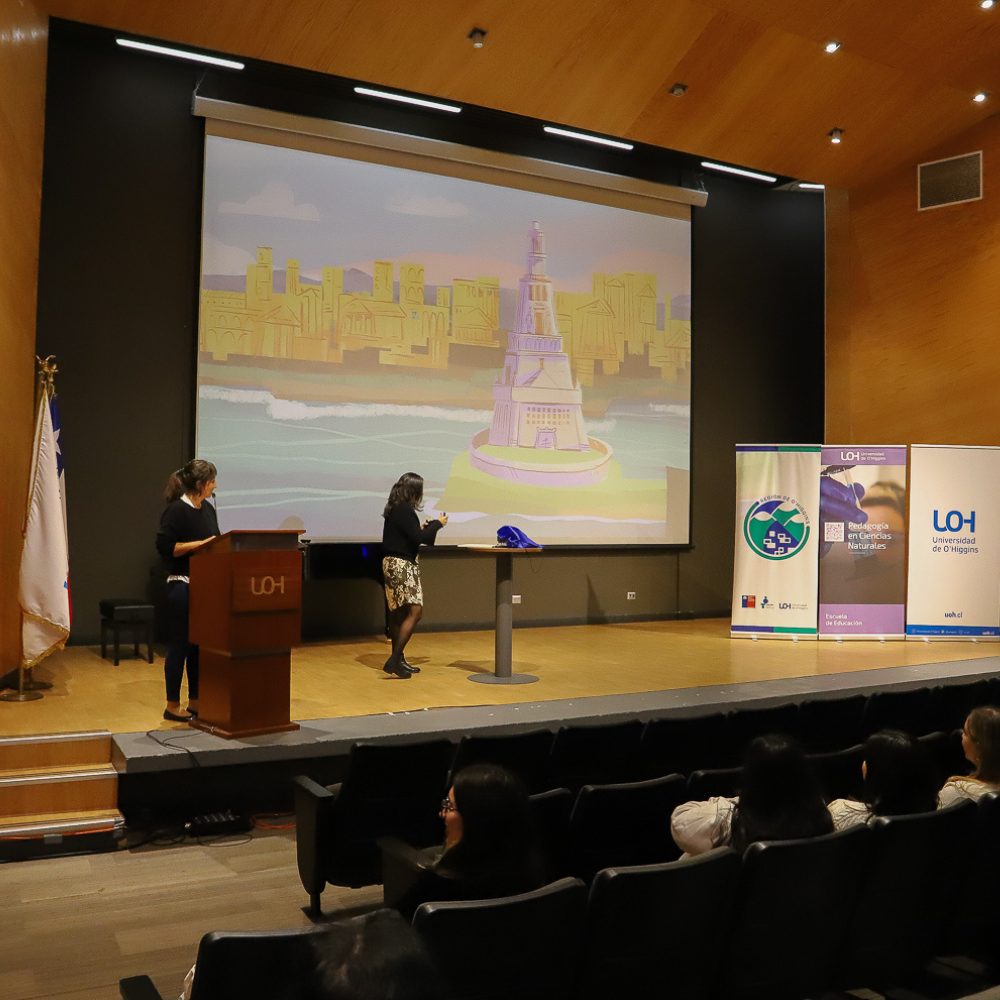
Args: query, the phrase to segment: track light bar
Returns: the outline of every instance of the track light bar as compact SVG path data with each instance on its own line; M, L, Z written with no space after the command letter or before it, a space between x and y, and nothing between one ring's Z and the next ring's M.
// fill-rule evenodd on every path
M585 141L628 151L634 149L634 145L626 142L587 134L552 126L542 126L545 132L553 135Z
M354 92L361 95L383 99L452 113L460 113L463 107L450 104L370 88L361 86L354 86Z
M701 166L704 168L721 172L728 173L760 181L771 183L775 182L777 177L741 168L716 163L709 161L701 161Z
M168 56L235 70L242 70L246 66L242 62L164 46L118 37L116 42L119 46L160 55Z
M823 184L807 182L799 182L798 187L803 190L825 190L825 185Z

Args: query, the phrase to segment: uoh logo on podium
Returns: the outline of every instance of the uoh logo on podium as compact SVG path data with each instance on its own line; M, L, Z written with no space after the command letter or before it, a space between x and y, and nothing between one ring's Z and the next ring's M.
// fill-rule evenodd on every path
M781 560L791 558L804 548L810 532L810 521L805 509L795 498L782 495L761 498L750 505L743 523L743 534L748 545L757 555L770 560Z

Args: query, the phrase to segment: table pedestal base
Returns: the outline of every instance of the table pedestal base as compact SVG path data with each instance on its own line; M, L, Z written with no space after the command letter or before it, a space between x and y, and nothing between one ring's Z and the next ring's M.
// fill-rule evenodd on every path
M486 684L528 684L536 682L540 679L537 676L528 674L518 674L512 673L506 676L501 676L491 673L479 673L469 675L468 679L471 681Z

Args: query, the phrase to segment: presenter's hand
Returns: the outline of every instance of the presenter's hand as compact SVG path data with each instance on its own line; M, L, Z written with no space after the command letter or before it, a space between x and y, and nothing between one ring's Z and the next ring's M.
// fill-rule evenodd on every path
M448 517L447 513L441 512L437 518L440 522L443 527L447 525L448 521Z

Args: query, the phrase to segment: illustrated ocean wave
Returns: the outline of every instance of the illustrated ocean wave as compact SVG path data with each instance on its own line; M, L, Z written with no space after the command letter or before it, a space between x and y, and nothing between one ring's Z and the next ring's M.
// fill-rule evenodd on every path
M264 405L271 419L282 421L306 421L332 417L344 419L355 419L390 416L434 419L473 424L490 424L493 411L435 406L404 405L381 403L366 403L316 404L276 398L267 390L244 389L205 385L200 387L199 398L235 403Z

